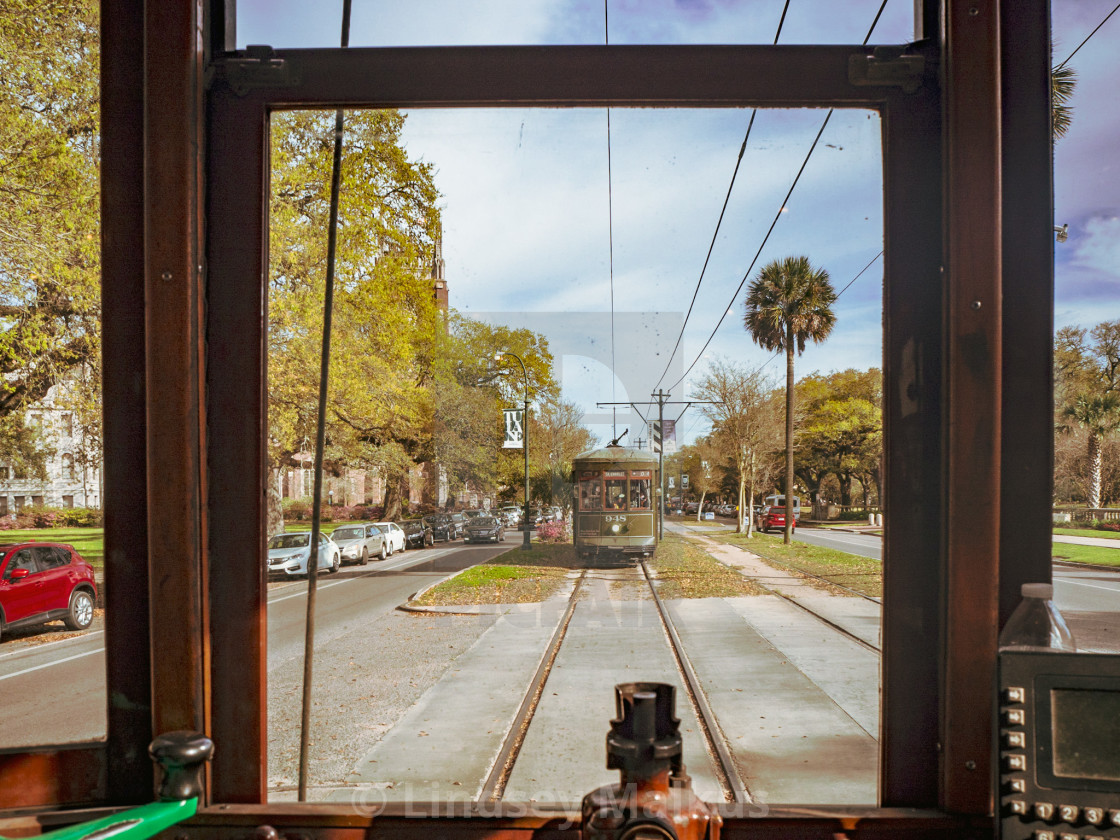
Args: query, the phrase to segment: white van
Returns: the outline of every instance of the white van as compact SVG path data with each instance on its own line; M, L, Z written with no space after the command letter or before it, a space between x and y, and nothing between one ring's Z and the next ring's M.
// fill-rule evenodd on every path
M775 494L767 496L763 499L763 504L769 506L775 506L785 509L785 498L784 494ZM795 496L793 500L794 521L800 522L800 498Z

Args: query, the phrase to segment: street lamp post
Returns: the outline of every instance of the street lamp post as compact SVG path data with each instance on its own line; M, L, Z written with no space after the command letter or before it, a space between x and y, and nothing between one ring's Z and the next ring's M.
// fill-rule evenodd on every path
M527 370L523 361L517 354L507 351L497 351L494 356L494 361L499 362L506 356L516 359L522 368L524 381L524 408L522 430L522 440L524 451L524 510L523 541L522 550L531 550L531 539L529 468L529 444L528 440L529 422L529 396Z

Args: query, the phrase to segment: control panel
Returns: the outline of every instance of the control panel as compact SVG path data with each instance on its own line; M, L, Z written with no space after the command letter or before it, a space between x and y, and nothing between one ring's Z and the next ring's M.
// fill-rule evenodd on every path
M1097 840L1120 837L1120 655L1006 651L1000 653L1000 670L996 752L998 760L1001 837L1005 840Z

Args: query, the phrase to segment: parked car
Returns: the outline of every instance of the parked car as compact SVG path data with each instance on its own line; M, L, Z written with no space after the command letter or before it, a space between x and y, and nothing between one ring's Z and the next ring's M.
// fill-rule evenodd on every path
M450 514L433 514L423 519L428 523L432 530L433 538L436 541L450 541L459 538L460 532L459 524L454 520Z
M84 630L91 625L97 595L93 569L71 545L36 542L0 545L0 632L18 627L36 625L60 619L72 630Z
M470 521L465 529L464 541L468 543L491 542L500 542L505 540L505 526L502 520L495 517L485 516L479 516Z
M771 529L780 530L784 530L786 523L785 508L774 505L769 505L764 508L760 516L760 521L757 527L764 533L768 533ZM793 522L793 529L795 532L797 525L796 517Z
M424 519L404 520L401 524L406 540L406 547L411 548L422 548L433 544L434 539L431 527Z
M464 534L466 526L469 520L460 512L454 512L449 514L452 524L452 528L453 534L452 539L460 539Z
M404 551L406 543L405 534L400 525L395 522L378 522L373 524L377 526L385 535L387 540L387 552L390 557L395 551Z
M376 526L361 524L357 525L344 525L335 529L330 536L339 547L342 564L353 563L365 566L371 556L375 556L384 561L387 555L386 535Z
M487 515L486 511L475 509L470 509L462 511L464 517L469 520L473 519L481 515Z
M763 504L772 506L785 507L785 495L774 494L766 496L763 500ZM795 522L799 522L801 510L800 505L800 498L795 495L792 499Z
M508 528L509 527L515 526L519 523L521 515L521 507L517 505L507 505L500 508L500 513Z
M699 503L694 501L692 502L688 502L685 507L685 514L695 514L699 512Z
M291 577L308 575L311 540L311 531L276 534L270 538L268 545L267 570L269 574L283 575ZM332 573L337 572L341 564L341 554L338 546L327 534L319 533L318 569Z

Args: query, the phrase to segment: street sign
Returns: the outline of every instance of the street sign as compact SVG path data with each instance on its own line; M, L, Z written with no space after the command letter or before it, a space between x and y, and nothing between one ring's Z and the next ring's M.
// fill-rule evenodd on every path
M669 477L668 478L668 488L670 489L674 489L675 487L675 478L671 476Z
M524 445L524 409L503 409L505 435L502 448L509 449L522 449Z
M653 452L661 452L662 444L662 425L660 421L655 420L650 423L650 436Z

